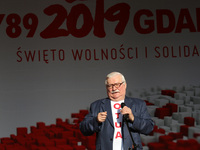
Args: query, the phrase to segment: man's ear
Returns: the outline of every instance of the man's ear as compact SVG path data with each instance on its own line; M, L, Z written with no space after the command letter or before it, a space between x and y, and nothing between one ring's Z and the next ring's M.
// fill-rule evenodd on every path
M127 88L127 83L125 83L125 88Z

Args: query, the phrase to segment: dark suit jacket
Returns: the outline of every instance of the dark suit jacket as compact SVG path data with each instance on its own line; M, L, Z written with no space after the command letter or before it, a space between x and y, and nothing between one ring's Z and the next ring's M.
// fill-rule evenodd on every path
M84 136L89 136L93 134L96 133L96 150L112 150L112 145L114 130L114 125L112 117L111 106L109 97L104 99L98 100L92 103L90 107L90 111L89 113L80 124L80 129ZM154 127L154 123L151 118L147 110L146 103L142 100L134 98L125 97L125 103L127 107L131 108L132 111L134 116L134 122L130 122L128 123L131 131L132 136L135 142L138 146L137 150L142 149L140 134L148 134L152 131ZM123 140L124 150L128 150L129 147L132 147L132 141L126 124L123 121L122 126L122 134ZM100 112L105 112L103 111L107 111L107 117L104 123L98 123L97 120L97 114Z

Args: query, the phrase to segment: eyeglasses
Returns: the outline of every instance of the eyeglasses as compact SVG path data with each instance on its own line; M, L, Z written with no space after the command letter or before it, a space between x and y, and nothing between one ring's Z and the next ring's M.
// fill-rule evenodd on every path
M107 88L111 88L110 89L114 87L118 89L124 82L120 82L122 83L109 84L107 84Z

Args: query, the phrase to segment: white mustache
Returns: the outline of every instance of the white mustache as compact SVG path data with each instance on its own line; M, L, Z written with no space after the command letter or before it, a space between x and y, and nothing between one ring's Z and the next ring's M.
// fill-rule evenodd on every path
M117 90L111 92L112 94L121 92L117 89Z

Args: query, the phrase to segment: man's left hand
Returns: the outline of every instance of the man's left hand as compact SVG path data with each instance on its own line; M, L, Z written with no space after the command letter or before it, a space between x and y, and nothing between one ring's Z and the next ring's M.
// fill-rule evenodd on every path
M131 120L133 123L134 119L134 116L131 109L129 107L125 106L121 109L121 114L126 115L124 114L128 114L129 120Z

